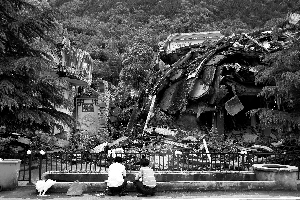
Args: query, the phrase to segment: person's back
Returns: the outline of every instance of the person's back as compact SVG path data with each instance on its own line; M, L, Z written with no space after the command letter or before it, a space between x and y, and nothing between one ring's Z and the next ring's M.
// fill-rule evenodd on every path
M142 180L143 185L153 188L156 186L156 180L155 178L153 169L151 169L151 168L147 166L148 167L141 167L140 170L141 176L143 177Z
M124 180L123 176L124 178L126 175L126 173L125 166L120 163L117 163L117 162L110 165L108 171L108 180L107 182L109 187L116 187L121 186Z
M125 166L121 164L122 162L122 158L120 157L116 157L115 159L115 163L114 163L109 166L108 173L107 188L108 186L109 195L113 195L118 194L121 196L126 194L125 192L127 184L126 175L126 171Z

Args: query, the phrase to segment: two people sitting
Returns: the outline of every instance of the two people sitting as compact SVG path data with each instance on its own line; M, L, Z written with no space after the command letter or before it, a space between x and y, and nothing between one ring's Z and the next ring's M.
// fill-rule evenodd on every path
M117 157L114 159L114 163L109 166L108 173L107 187L108 191L108 195L117 195L121 196L126 195L125 191L127 186L126 171L125 167L122 163L122 159L121 157ZM149 160L145 158L143 158L140 162L141 167L140 168L139 172L136 174L134 184L136 188L136 189L140 194L137 195L143 197L144 197L148 195L154 196L156 189L156 180L154 176L154 172L149 166Z

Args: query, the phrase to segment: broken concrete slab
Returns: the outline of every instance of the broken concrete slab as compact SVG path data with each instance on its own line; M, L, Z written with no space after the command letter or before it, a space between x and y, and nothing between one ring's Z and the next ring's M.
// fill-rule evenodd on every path
M70 186L68 189L67 194L69 196L79 196L83 194L85 185L84 183L80 183L79 181L74 181Z
M228 113L233 116L240 112L240 111L244 109L244 107L242 103L240 101L237 95L236 95L233 97L225 103L225 108Z

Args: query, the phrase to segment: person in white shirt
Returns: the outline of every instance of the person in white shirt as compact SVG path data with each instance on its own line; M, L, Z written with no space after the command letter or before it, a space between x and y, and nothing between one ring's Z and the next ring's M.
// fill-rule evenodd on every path
M144 158L140 160L140 163L141 167L139 172L136 175L135 179L134 184L137 190L140 194L136 195L139 197L144 197L148 195L154 196L156 189L156 180L154 175L154 171L149 166L149 160Z
M122 163L122 158L117 156L114 160L114 163L109 166L108 173L107 188L108 186L108 195L112 195L113 196L117 194L120 196L126 195L125 190L126 190L127 182L126 175L126 171L125 167Z

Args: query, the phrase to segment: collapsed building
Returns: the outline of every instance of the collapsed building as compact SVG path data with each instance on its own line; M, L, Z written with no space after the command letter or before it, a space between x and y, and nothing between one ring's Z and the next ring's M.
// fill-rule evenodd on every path
M177 126L185 130L193 130L198 129L199 133L213 130L220 134L228 133L232 134L236 133L240 134L240 130L245 130L249 140L254 140L258 137L252 132L260 132L267 136L272 136L271 129L267 128L259 129L259 118L254 115L250 116L249 111L259 108L272 108L276 109L276 99L270 100L263 98L258 95L266 85L256 83L255 78L257 71L257 66L266 65L264 58L268 54L285 49L291 44L292 27L300 20L290 20L283 25L280 32L261 30L257 30L250 33L233 34L229 36L224 36L218 32L211 32L176 34L169 36L167 40L161 43L155 66L156 71L152 76L151 82L149 88L149 93L152 98L153 105L150 109L144 130L154 125L149 118L158 110L169 116L173 116Z

